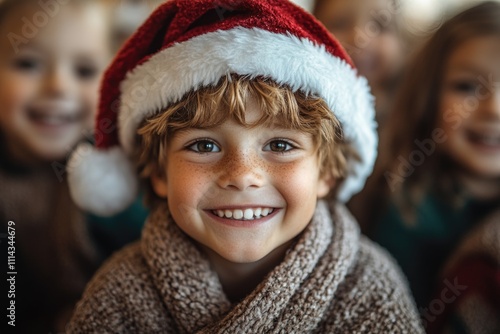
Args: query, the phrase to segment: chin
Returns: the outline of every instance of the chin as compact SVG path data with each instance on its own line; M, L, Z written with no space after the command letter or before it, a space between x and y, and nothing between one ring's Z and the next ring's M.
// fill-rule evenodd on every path
M218 252L219 256L230 262L234 263L245 264L254 263L259 261L266 257L270 252L266 252L261 250L259 251L250 251L242 252L244 251L236 252Z
M61 149L50 147L49 148L43 147L40 147L32 149L33 155L38 160L46 162L50 162L63 161L67 158L69 153L71 153L66 149Z

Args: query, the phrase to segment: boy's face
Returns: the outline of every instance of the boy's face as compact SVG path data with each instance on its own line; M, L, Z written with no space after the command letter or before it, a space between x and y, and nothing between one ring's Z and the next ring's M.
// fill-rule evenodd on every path
M58 12L52 16L47 15L37 3L17 6L2 19L0 29L0 126L13 152L23 158L48 161L63 159L72 147L83 135L84 131L92 128L92 117L96 107L99 81L99 77L109 58L103 9L99 5L89 4L79 6L72 4L60 5ZM44 13L48 18L45 25L32 19L43 17Z
M500 62L500 36L493 35L473 38L465 42L452 52L445 65L440 98L440 117L438 121L438 127L444 130L446 139L440 146L443 151L457 162L464 169L477 175L488 178L500 178Z
M316 10L315 15L338 39L352 58L360 73L368 79L371 86L383 85L395 75L401 66L403 55L402 41L397 34L397 27L395 14L398 14L391 0L324 0Z
M182 230L199 243L213 251L226 260L238 263L247 263L260 260L277 248L291 240L306 227L313 215L318 197L326 196L330 189L329 182L320 176L319 158L312 135L295 130L282 129L277 123L273 128L261 125L251 128L245 127L232 120L228 120L221 125L213 128L199 129L192 128L175 133L169 142L167 154L166 177L152 177L152 185L159 196L167 198L170 211L175 221ZM260 118L262 112L254 100L250 99L247 104L246 122L251 123Z

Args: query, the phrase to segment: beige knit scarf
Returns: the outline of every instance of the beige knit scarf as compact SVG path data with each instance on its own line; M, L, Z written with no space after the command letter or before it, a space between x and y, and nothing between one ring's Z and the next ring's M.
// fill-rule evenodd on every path
M211 268L207 259L171 219L166 219L168 211L164 208L155 212L145 227L141 247L155 285L162 297L164 304L172 316L180 332L191 333L267 333L271 332L292 333L303 333L313 331L327 315L339 283L343 282L358 248L359 232L350 215L345 208L339 206L331 211L337 213L334 232L330 210L325 203L320 201L311 222L302 233L297 242L286 255L284 261L271 272L250 295L236 305L231 305L224 292L216 274Z

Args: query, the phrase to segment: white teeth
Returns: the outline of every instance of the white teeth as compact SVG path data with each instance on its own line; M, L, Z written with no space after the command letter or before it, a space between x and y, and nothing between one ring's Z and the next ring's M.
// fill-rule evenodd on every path
M471 136L472 140L473 140L480 143L484 145L492 146L496 146L500 144L500 136L496 133L487 133L475 132L471 132Z
M233 214L233 218L235 219L239 219L243 218L243 211L241 210L234 210Z
M227 210L212 210L213 214L218 216L222 218L231 218L237 220L251 220L260 218L268 215L273 212L273 208L259 208L251 209L253 208L248 208L243 210L239 209L231 210L225 209Z
M55 126L64 125L73 122L78 119L77 118L77 117L69 115L61 115L45 114L39 113L41 114L34 113L30 115L34 121L48 125Z
M62 119L58 117L54 116L47 116L42 118L42 121L46 123L46 124L55 125L63 124L64 123Z
M253 210L251 209L245 209L244 214L243 212L243 216L245 219L249 219L253 218L254 214Z

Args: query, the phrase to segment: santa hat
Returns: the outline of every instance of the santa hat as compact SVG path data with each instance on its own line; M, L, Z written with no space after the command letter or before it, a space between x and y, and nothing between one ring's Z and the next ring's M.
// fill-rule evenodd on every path
M339 190L338 199L345 202L363 187L367 176L371 173L376 156L377 138L373 101L366 79L358 75L348 55L328 31L312 16L287 0L172 0L159 7L128 41L120 51L106 72L103 81L95 132L95 146L83 145L76 149L68 164L70 188L75 202L84 209L100 215L109 215L121 211L137 197L138 179L131 160L137 128L144 119L162 111L171 104L177 102L188 92L198 88L216 84L224 75L235 74L252 78L265 77L297 90L323 98L341 123L346 141L352 144L360 159L348 161L349 174Z

